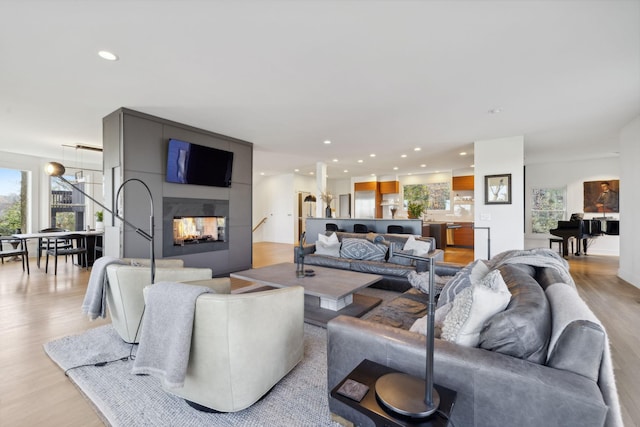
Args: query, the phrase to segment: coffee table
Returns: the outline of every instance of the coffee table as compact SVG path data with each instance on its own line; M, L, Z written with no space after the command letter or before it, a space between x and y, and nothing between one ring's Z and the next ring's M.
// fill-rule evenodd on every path
M263 267L231 273L232 278L253 282L274 287L303 286L305 295L305 322L324 327L329 320L343 314L358 317L369 311L380 303L382 299L358 294L356 292L380 280L383 276L345 270L314 266L307 266L306 271L313 270L313 276L306 276L299 279L296 275L296 263L281 263Z

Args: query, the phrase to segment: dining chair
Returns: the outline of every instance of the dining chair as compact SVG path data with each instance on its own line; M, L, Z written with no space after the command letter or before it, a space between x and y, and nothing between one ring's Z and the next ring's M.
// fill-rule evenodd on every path
M47 250L51 248L55 239L51 238L41 237L38 240L38 246L37 267L40 268L40 260L44 252L45 254ZM39 231L40 233L59 232L65 232L70 230L58 227L49 227L51 228L46 228ZM72 243L65 239L66 240L59 240L57 244L62 248L70 248Z
M45 272L48 272L49 256L54 256L54 275L57 275L58 256L62 256L77 255L79 265L88 269L87 248L87 236L80 234L70 234L60 237L50 238L53 242L46 251L46 257ZM65 246L65 241L68 241L69 246Z
M28 252L26 241L26 239L21 239L10 236L0 236L0 258L4 265L4 259L10 257L12 258L17 257L21 257L23 271L25 271L25 265L26 267L27 274L30 274Z

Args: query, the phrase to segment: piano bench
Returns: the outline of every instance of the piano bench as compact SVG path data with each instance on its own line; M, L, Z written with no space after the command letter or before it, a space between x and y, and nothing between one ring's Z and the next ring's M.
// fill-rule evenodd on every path
M552 245L555 243L559 244L558 245L558 251L561 256L563 253L563 239L559 238L549 238L549 248L552 249ZM573 238L569 238L569 242L571 243L571 252L568 253L573 254L574 250Z

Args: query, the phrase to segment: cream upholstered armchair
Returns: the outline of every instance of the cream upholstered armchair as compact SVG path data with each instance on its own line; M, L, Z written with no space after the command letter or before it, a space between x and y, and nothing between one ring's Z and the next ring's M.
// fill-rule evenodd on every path
M177 389L165 389L169 392L185 399L189 404L197 409L222 412L235 412L249 407L263 396L302 360L304 349L303 327L304 301L303 287L285 288L235 294L210 293L201 295L197 298L189 361L184 386Z
M144 287L150 284L150 269L148 260L140 259L125 259L129 264L111 264L107 266L106 273L108 282L106 294L108 308L113 326L123 340L129 343L137 342L137 334L144 309L144 300L143 291ZM156 261L155 282L168 281L180 282L211 279L212 275L212 270L208 268L185 268L182 259L160 259Z

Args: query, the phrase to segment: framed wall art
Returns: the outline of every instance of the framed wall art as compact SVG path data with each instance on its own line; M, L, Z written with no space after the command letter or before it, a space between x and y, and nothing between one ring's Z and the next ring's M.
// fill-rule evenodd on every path
M485 175L485 204L512 204L511 193L511 174L502 174L498 175Z

